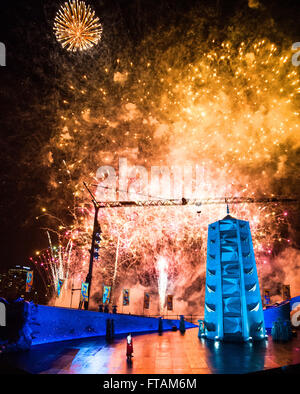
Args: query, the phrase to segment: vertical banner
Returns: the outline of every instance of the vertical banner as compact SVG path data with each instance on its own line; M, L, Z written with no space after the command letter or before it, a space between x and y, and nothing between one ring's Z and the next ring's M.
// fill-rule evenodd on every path
M173 295L167 295L167 310L169 311L173 311Z
M146 292L144 292L144 309L149 309L150 303L150 294Z
M58 279L57 290L57 297L61 297L60 296L64 282L64 279Z
M88 295L89 283L83 282L81 288L80 301L83 302L88 302Z
M129 296L130 290L128 289L123 289L123 306L128 306L130 302L130 294Z
M103 286L103 305L108 305L110 301L111 290L111 286Z
M268 289L264 289L264 293L263 304L265 306L270 304L270 290Z
M290 293L290 285L282 285L282 295L283 301L289 300L291 298Z
M29 293L31 291L33 284L33 271L29 271L28 273L27 271L26 284L26 293Z

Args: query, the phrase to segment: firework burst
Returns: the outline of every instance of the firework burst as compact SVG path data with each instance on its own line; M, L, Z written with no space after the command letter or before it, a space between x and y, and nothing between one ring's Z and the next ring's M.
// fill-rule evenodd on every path
M60 9L55 17L54 30L57 40L61 43L62 47L73 52L86 50L91 48L100 41L102 33L102 27L98 17L95 17L95 12L82 1L72 0L73 1L66 2Z
M41 202L59 217L65 215L59 207L75 208L71 229L66 225L55 228L66 245L71 236L73 245L70 267L78 267L83 279L87 272L93 220L93 208L82 182L98 185L97 167L110 165L118 171L118 158L128 158L128 166L143 165L151 173L151 165L190 166L201 187L196 192L187 190L183 181L184 197L202 199L223 196L248 197L277 196L290 196L295 194L294 183L289 181L295 174L293 159L299 150L299 72L290 61L290 50L284 43L276 44L261 33L255 38L247 36L237 23L236 31L225 37L198 38L192 42L184 38L180 46L176 40L176 29L165 34L151 35L140 46L137 52L144 55L139 59L131 59L127 53L112 66L104 64L95 68L94 62L87 63L75 74L62 72L61 85L69 99L64 101L57 114L59 125L56 133L43 151L45 165L52 167L50 183L51 199ZM185 312L195 310L204 298L204 289L207 225L226 216L226 207L221 204L201 208L201 216L194 207L109 208L100 210L99 219L103 232L99 258L94 267L93 294L99 293L102 283L113 284L116 300L122 289L141 285L145 291L153 291L158 295L157 311L161 308L167 286L176 296L176 308ZM275 282L293 283L293 264L277 266L277 261L291 253L295 262L300 256L293 249L294 242L290 224L294 211L278 204L256 205L241 204L230 207L231 215L250 222L259 273L263 287L272 288ZM159 255L167 261L167 268L159 271ZM195 16L197 22L190 28L194 38L198 20ZM149 190L149 195L158 196L162 195ZM165 49L165 41L174 43ZM130 186L134 176L130 170ZM167 274L168 283L164 280L162 274ZM300 285L295 282L293 288L298 289ZM276 276L270 274L274 268ZM74 197L73 205L70 196Z

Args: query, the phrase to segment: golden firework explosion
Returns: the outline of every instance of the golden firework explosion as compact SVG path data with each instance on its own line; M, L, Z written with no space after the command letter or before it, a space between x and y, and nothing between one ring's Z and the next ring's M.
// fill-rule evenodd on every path
M102 33L102 26L99 22L99 18L95 16L95 12L82 1L74 0L65 3L59 10L55 18L54 27L54 31L57 39L61 44L63 48L73 52L90 49L100 41Z

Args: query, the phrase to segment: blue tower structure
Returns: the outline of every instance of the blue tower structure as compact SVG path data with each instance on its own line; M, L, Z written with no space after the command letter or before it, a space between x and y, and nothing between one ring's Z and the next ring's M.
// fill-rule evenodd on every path
M204 325L205 337L216 340L233 341L261 340L265 338L265 328L263 311L250 228L248 221L239 220L231 217L227 205L227 216L223 219L209 225L208 230L205 305Z

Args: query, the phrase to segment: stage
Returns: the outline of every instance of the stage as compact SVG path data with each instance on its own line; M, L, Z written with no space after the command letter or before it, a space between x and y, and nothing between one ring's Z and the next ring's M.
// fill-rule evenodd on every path
M35 374L216 374L249 373L262 371L300 363L300 333L289 342L283 343L275 343L270 336L268 341L239 344L215 342L201 339L197 336L198 328L191 328L182 335L179 331L175 332L169 331L162 334L154 333L133 335L134 355L132 363L126 361L126 340L125 336L116 338L113 342L108 342L102 337L59 342L33 346L31 350L17 354L0 354L0 365L7 369L22 371Z

